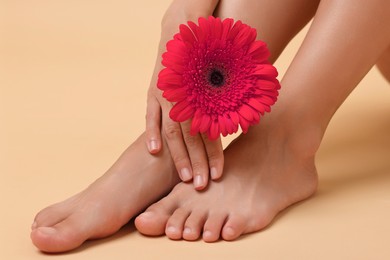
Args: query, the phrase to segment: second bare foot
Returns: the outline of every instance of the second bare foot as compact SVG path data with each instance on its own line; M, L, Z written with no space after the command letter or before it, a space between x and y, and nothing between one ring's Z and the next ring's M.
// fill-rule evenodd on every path
M66 200L48 207L38 213L32 226L31 238L34 244L41 250L47 252L64 252L78 247L86 240L106 237L116 232L134 216L146 207L168 192L179 180L169 156L169 152L164 150L157 156L150 155L145 146L144 136L142 136L131 145L108 171L85 190Z
M165 233L171 239L195 240L201 237L207 242L212 242L217 240L221 237L226 240L233 240L244 234L261 230L268 225L280 211L293 204L309 197L317 190L317 174L314 162L314 154L309 154L303 151L313 151L317 148L307 149L306 145L316 145L318 142L304 144L297 139L301 135L287 135L282 127L270 128L277 130L269 131L263 127L258 126L246 135L242 135L229 146L225 152L225 171L223 179L217 182L211 182L208 188L203 192L195 191L191 184L179 183L168 196L148 208L146 212L137 217L135 222L138 230L142 233L148 235L160 235Z

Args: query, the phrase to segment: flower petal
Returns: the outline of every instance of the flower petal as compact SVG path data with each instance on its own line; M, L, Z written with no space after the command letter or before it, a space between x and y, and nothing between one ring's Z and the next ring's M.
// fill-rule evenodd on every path
M198 110L197 110L194 115L192 120L191 125L190 134L194 136L195 135L200 132L200 127L202 120L202 115L200 111Z
M245 26L243 25L235 38L233 43L237 49L243 48L244 46L248 45L253 41L256 39L256 31L253 31L249 26Z
M278 81L274 82L269 80L262 79L258 79L256 83L256 85L258 89L267 90L273 90L280 89L280 85Z
M230 118L231 118L233 123L236 125L240 124L239 123L239 116L237 112L235 111L233 112L232 110L229 114Z
M215 140L220 136L219 125L217 120L213 120L211 123L209 130L209 134L208 136L210 140Z
M220 132L221 132L223 136L227 136L228 132L224 116L220 115L218 117L218 121Z
M193 33L187 25L181 24L179 28L180 29L180 33L183 39L183 41L191 44L196 41L196 39Z
M170 113L169 114L171 119L177 122L182 122L187 120L193 115L194 109L187 101L183 101L175 104L170 111Z
M258 113L253 113L253 120L251 121L251 125L256 125L260 120L260 114Z
M263 77L276 78L278 75L278 73L275 67L270 64L259 64L261 65L257 65L253 72L253 75L261 76Z
M270 53L264 42L260 41L254 41L250 46L248 50L248 54L252 55L252 58L258 63L262 63L265 61L267 61L270 55Z
M204 114L201 120L201 122L199 128L200 132L203 133L207 132L211 124L211 117L209 115L205 114Z
M250 122L245 119L246 118L240 117L240 126L242 130L242 131L244 134L247 133L248 130L250 125Z
M183 83L182 82L182 77L180 74L176 74L175 72L168 68L167 68L159 72L157 86L160 90L165 90L181 88Z
M177 102L181 101L186 100L187 96L187 89L185 88L176 88L172 89L168 89L164 90L163 94L161 95L169 101L172 102Z
M198 20L199 25L198 32L199 42L205 42L208 37L209 37L210 33L210 26L208 20L203 17L200 17Z
M227 40L233 41L237 35L240 31L242 26L242 23L239 19L233 26L230 31L228 35Z
M188 21L187 23L188 25L192 31L194 35L198 42L199 39L198 34L199 27L198 26L198 25L191 21Z
M181 75L176 73L170 69L167 69L167 68L159 72L158 78L168 84L181 85L182 85L182 77Z
M253 116L254 112L255 113L257 112L255 111L249 106L245 104L243 104L240 109L239 112L240 115L250 122L251 121L252 121L254 117Z
M164 52L163 57L162 63L165 67L170 68L176 72L180 74L182 74L185 69L185 64L184 64L182 59L181 58L179 62L178 59L173 58L173 56L168 55L164 55L165 54Z
M258 99L253 98L249 100L248 105L252 106L251 107L255 109L259 112L263 114L265 110L265 109L264 105L257 100Z
M226 40L229 33L232 27L234 20L230 18L225 19L222 23L222 27L223 27L222 29L221 40L225 41Z
M181 25L179 33L175 34L173 39L166 44L167 51L163 56L162 63L166 68L159 73L157 87L163 91L162 96L171 102L177 102L170 111L170 115L173 120L181 122L192 118L190 134L206 133L212 141L221 135L225 136L238 131L239 126L246 133L249 127L259 122L261 115L270 110L270 106L276 102L280 85L277 79L277 70L268 62L269 52L265 43L256 40L257 33L255 29L239 21L235 22L231 19L222 20L209 15L209 18L198 18L198 25L190 21L185 25ZM222 70L227 79L221 88L217 88L210 81L210 73L214 73L214 70Z
M180 56L183 57L187 57L188 55L188 50L187 50L185 45L182 41L175 40L171 40L166 43L167 52L171 52L175 53Z
M219 39L221 38L222 28L222 23L220 18L219 17L215 18L211 16L210 15L209 19L211 26L211 38L215 39Z
M276 100L276 99L265 95L263 97L262 95L260 99L259 99L261 103L266 104L264 105L268 105L265 107L269 107L269 106L274 104Z
M237 133L238 128L238 124L234 124L232 120L230 119L232 118L225 117L225 121L228 133L231 134L235 133L236 131Z

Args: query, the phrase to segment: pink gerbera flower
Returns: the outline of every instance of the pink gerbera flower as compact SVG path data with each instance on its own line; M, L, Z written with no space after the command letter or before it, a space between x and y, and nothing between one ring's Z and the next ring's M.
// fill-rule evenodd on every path
M222 20L218 18L211 17L198 19L199 25L188 21L188 25L180 24L180 32L175 35L173 39L167 43L167 51L163 55L162 63L166 68L160 71L157 86L163 91L163 95L169 102L176 102L170 112L170 116L174 121L181 122L192 119L191 128L191 134L206 133L210 140L217 139L221 134L224 136L237 132L239 125L245 134L251 125L257 124L264 113L270 111L270 106L276 102L280 85L277 79L277 70L268 62L269 52L265 43L256 39L257 34L255 29L239 21L235 22L231 19Z

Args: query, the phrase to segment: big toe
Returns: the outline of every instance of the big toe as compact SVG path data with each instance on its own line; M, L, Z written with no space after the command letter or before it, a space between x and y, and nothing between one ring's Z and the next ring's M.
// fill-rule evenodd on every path
M164 212L158 212L151 210L147 210L147 211L139 215L135 220L135 225L138 231L143 234L149 236L157 236L164 235L165 233L166 224L168 220L170 215Z
M53 226L66 218L70 215L70 213L69 208L58 205L53 205L42 210L35 216L34 221L31 228L34 229L40 227L46 227Z
M74 216L71 216L59 223L53 226L44 226L38 227L32 230L31 234L31 238L34 245L39 249L44 252L48 252L52 253L68 251L73 249L79 246L91 236L90 229L89 231L84 220Z

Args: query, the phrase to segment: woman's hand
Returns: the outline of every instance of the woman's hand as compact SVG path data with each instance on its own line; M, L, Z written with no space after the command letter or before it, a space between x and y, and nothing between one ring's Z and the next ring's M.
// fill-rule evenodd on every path
M164 138L168 146L173 160L180 177L184 181L189 181L193 178L194 186L198 191L206 187L210 176L214 180L222 176L224 160L222 144L220 138L214 141L210 141L206 135L199 134L195 136L190 135L190 131L191 121L180 123L174 122L169 116L169 112L173 105L162 97L162 93L157 87L157 80L159 71L164 67L161 64L161 56L165 49L166 42L171 39L178 30L180 24L185 23L190 20L195 21L200 17L207 17L212 15L219 1L201 0L177 0L172 3L165 15L162 24L162 34L156 64L148 94L147 100L146 129L147 145L150 153L155 154L161 150Z

